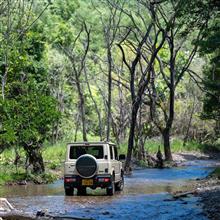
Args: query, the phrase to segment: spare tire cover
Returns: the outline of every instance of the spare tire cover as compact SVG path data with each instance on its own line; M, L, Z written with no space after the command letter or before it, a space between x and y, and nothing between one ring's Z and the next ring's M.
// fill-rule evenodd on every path
M94 176L96 173L97 169L97 165L96 158L91 155L85 154L87 155L83 155L78 158L76 162L76 169L80 176L88 178Z

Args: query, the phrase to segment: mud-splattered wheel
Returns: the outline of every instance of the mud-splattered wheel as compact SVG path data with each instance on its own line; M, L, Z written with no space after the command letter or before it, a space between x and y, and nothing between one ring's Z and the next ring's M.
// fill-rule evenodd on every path
M74 188L67 188L69 189L65 189L65 195L68 196L73 196L74 194Z
M121 177L121 182L120 180L117 184L116 182L115 190L118 191L122 191L124 187L124 176L122 172Z
M113 176L111 183L111 184L106 190L107 195L110 196L114 195L115 193L115 177Z

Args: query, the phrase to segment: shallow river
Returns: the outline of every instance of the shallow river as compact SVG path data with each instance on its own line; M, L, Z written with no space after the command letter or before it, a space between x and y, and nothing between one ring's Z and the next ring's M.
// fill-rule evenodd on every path
M87 196L82 196L64 197L63 181L61 180L49 185L8 186L0 187L0 197L7 197L12 204L17 208L29 212L35 212L39 210L46 210L47 212L59 215L96 219L138 219L161 220L174 220L178 219L185 220L205 220L207 219L202 212L200 198L194 197L173 201L170 193L179 190L190 189L193 182L198 178L205 178L213 169L215 162L211 161L198 160L196 161L188 162L185 167L168 169L146 169L134 171L132 175L125 178L125 186L124 191L111 197L105 196L105 190L87 190Z

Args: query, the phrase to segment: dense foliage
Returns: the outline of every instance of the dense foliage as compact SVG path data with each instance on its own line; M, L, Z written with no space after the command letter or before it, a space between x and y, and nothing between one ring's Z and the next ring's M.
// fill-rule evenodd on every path
M220 45L220 41L219 43L220 35L220 31L219 18L215 20L214 20L210 28L208 28L206 37L201 43L201 52L207 56L207 60L208 60L207 64L204 70L204 86L206 90L204 98L204 110L202 116L206 119L211 119L215 121L216 122L215 129L215 138L218 139L220 135L220 97L220 49L219 51Z
M19 158L18 149L23 148L26 154L26 168L31 167L33 172L38 173L44 172L44 165L41 151L45 142L55 143L61 140L70 141L94 139L101 140L109 139L119 144L128 143L128 159L132 154L142 160L146 155L145 142L150 139L156 139L160 137L164 144L165 159L171 160L172 145L170 140L172 136L177 136L185 142L192 140L202 143L218 143L220 131L220 96L219 3L213 0L177 1L168 0L162 1L90 0L64 0L45 1L9 0L0 2L0 68L1 84L0 107L0 152L7 148L14 148L16 153L15 163Z

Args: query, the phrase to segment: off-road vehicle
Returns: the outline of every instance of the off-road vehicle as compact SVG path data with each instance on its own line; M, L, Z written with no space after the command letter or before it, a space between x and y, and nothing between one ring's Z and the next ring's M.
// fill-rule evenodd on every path
M77 143L70 143L67 145L67 149L65 165L64 180L64 184L65 194L69 196L74 194L74 189L77 189L78 195L86 194L86 188L89 187L92 189L96 189L97 187L106 188L107 195L114 195L115 191L119 191L123 190L124 184L124 173L121 160L125 160L125 155L118 156L118 151L116 145L112 143L108 142L79 142Z

